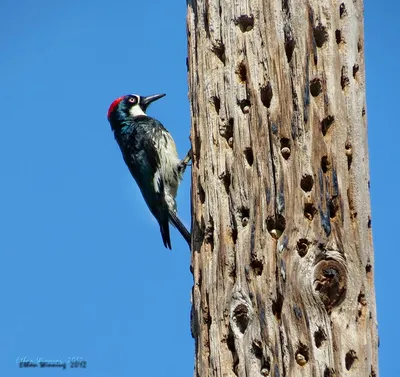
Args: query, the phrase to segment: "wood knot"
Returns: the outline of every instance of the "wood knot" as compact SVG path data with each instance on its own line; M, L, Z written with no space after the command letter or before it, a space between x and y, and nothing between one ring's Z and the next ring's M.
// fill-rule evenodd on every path
M310 92L313 97L316 97L321 93L322 89L322 81L318 78L314 78L310 83Z
M238 17L234 20L235 25L239 26L239 27L243 33L246 32L250 31L253 29L254 25L254 17L251 13L250 15L242 15Z
M284 29L285 49L287 60L289 64L291 60L295 46L295 40L293 36L292 30L290 26L290 24L285 24Z
M286 160L290 157L291 151L289 147L283 147L281 150L282 157Z
M354 350L350 350L346 353L345 358L345 365L347 370L349 371L352 367L356 359L358 359L356 352Z
M344 3L341 3L339 7L339 15L341 19L345 16L347 15L347 13L346 8Z
M235 72L238 75L240 82L245 83L247 80L247 69L246 64L243 60L242 62L240 62Z
M331 259L321 261L315 266L314 277L314 289L319 295L328 313L331 313L332 309L342 303L345 297L347 282L347 275L345 269L339 261Z
M345 153L347 157L348 167L348 171L351 168L353 151L352 150L352 146L350 142L348 140L345 145Z
M357 74L359 70L359 66L358 64L354 64L353 67L353 78L355 79Z
M286 160L290 157L291 153L291 146L290 139L282 137L280 141L281 147L281 151L282 157Z
M229 120L224 119L220 119L219 124L219 134L227 140L229 140L229 138L233 137L233 132L234 120L233 118L229 118ZM212 97L215 99L214 101L216 108L216 110L219 105L220 107L218 100L217 102L217 97Z
M199 180L198 183L198 191L197 191L201 204L204 204L205 200L205 192Z
M310 243L307 239L303 238L302 238L298 240L297 245L297 250L300 257L304 257L307 254Z
M220 111L221 103L220 98L218 96L215 96L211 97L211 102L213 105L218 115Z
M205 228L204 237L205 235L204 239L206 243L211 245L212 249L213 248L214 242L214 223L212 218L210 218L210 220L206 227Z
M307 346L301 343L300 343L296 352L295 356L297 364L298 364L301 366L303 366L308 362L309 358L309 350Z
M239 330L243 335L246 330L249 322L249 317L248 308L246 305L241 303L236 306L233 312L233 318L234 322Z
M220 40L215 40L211 49L212 51L225 66L226 57L225 52L225 47L224 43Z
M251 166L253 165L254 159L253 151L251 147L247 147L246 149L245 147L244 153L247 163Z
M261 260L253 259L250 263L250 267L254 272L257 276L258 276L262 275L263 269L263 263Z
M333 123L335 119L333 115L330 115L326 117L321 121L321 130L323 134L324 137L329 129Z
M263 355L263 349L262 342L258 339L254 339L252 343L252 351L255 356L259 359L261 359Z
M322 346L323 342L327 340L327 335L325 331L322 327L318 327L318 330L314 332L314 339L316 347L319 348Z
M325 26L320 23L315 27L314 28L314 37L317 47L320 48L323 46L328 39L328 34Z
M329 160L328 161L328 156L323 156L321 159L321 168L324 173L327 173L328 169L329 171L331 167L331 164Z
M268 81L265 85L260 87L260 94L261 100L263 104L266 108L269 108L270 107L273 96L273 92L271 83Z
M344 40L342 36L341 30L339 29L338 28L335 32L336 43L339 45L340 44L343 42L344 42Z
M277 213L275 217L268 217L266 221L267 229L271 236L275 239L278 240L284 231L286 226L286 221L283 215L278 214Z
M302 190L306 192L310 192L312 189L314 182L313 177L309 174L304 174L301 179L300 185Z
M343 91L350 83L350 81L348 75L348 70L346 66L343 66L341 72L341 86Z
M325 368L323 377L337 377L335 370L326 366Z
M312 221L314 217L317 212L317 210L314 205L313 203L305 203L304 208L304 216L310 221Z
M245 99L238 101L238 105L239 105L243 113L244 114L248 114L250 112L250 108L251 104L249 100L248 99Z

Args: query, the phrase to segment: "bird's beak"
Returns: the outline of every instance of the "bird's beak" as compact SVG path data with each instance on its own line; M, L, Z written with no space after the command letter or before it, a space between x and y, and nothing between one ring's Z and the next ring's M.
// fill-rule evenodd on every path
M142 105L144 105L146 107L151 103L165 96L167 94L155 94L150 96L142 97L141 101Z

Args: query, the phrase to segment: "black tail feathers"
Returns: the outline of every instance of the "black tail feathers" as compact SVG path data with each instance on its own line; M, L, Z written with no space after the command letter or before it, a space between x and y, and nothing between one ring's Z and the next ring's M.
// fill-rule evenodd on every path
M191 236L190 232L186 229L185 225L182 223L174 211L169 211L169 220L173 226L177 228L178 232L179 231L190 247L191 243ZM168 241L169 239L169 231L168 233ZM169 243L170 245L170 240Z
M170 235L169 224L170 223L166 222L162 225L160 225L160 230L163 242L165 247L170 249L171 251L171 244Z

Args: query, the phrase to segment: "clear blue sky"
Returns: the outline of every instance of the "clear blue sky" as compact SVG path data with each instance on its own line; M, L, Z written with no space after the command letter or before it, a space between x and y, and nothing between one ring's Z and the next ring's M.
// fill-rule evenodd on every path
M150 108L151 115L160 119L172 132L182 157L189 147L190 116L187 97L185 1L112 1L3 0L0 6L0 114L1 118L0 161L1 166L0 265L0 376L42 376L45 371L17 369L16 357L57 359L80 356L89 362L86 370L50 371L51 376L59 373L97 377L120 376L190 376L193 372L194 347L189 328L192 278L189 269L190 255L187 247L176 231L172 231L173 252L164 250L155 221L149 213L122 159L106 119L106 112L111 101L120 95L132 92L146 94L164 92L168 95ZM398 142L400 138L398 110L398 37L400 30L397 17L400 7L396 1L368 1L366 5L366 50L371 179L380 347L380 370L382 376L395 376L399 333L396 291L400 258L398 242ZM188 173L181 188L178 203L182 220L190 225L190 178Z

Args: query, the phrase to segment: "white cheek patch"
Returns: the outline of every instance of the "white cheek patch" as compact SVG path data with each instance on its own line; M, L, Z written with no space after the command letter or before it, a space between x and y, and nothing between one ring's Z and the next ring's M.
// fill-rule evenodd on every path
M134 117L144 115L146 115L144 111L141 109L139 105L136 105L132 107L129 111L130 115Z

